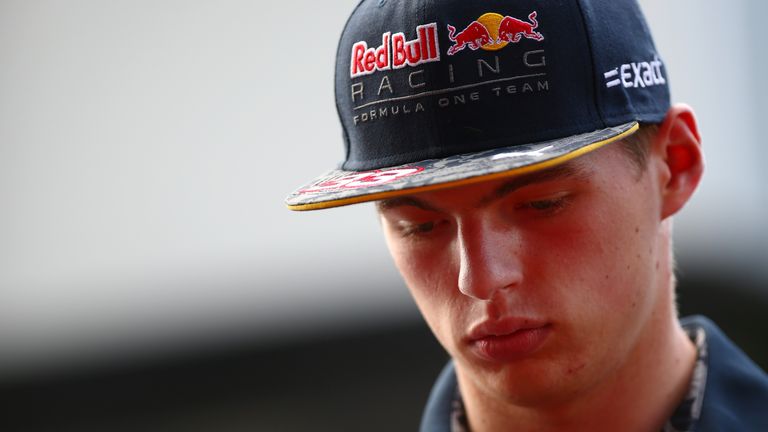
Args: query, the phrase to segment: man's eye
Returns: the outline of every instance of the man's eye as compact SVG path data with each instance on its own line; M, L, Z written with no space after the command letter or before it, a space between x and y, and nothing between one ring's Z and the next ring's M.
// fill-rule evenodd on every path
M428 222L420 223L400 222L398 226L400 234L404 237L415 236L422 236L427 235L433 231L440 223L436 221L430 221Z
M529 203L531 207L537 210L548 210L554 208L558 206L561 200L541 200L539 201L533 201Z
M522 210L528 209L545 215L555 214L567 206L568 202L568 196L562 196L564 197L551 198L553 199L536 200L523 203L517 206L517 209Z

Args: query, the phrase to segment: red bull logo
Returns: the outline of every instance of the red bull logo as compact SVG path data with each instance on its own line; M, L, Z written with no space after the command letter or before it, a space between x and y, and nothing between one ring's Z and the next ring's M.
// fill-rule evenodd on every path
M420 25L416 29L417 38L409 41L403 32L393 33L387 32L382 35L382 44L378 47L368 47L366 41L360 41L354 44L352 48L350 73L352 78L370 74L379 71L402 68L406 66L416 66L427 62L440 61L440 55L436 22L424 25Z
M447 26L449 33L448 37L454 43L447 51L447 55L453 55L466 48L473 50L481 49L491 51L500 50L510 43L518 43L523 37L538 41L544 40L544 35L534 30L538 27L537 12L533 11L528 16L528 22L509 16L503 16L497 13L486 13L468 25L464 30L457 32L455 27L449 24Z

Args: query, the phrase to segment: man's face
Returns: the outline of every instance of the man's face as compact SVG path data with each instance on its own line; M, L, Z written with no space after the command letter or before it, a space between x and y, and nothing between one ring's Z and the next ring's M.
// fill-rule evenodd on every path
M668 244L663 240L659 189L653 175L646 172L639 177L638 170L614 143L559 166L535 173L387 200L378 204L387 243L396 263L430 328L456 362L458 378L493 396L522 405L546 403L572 397L610 379L641 344L648 345L648 329L662 319L659 305L668 300L657 288Z

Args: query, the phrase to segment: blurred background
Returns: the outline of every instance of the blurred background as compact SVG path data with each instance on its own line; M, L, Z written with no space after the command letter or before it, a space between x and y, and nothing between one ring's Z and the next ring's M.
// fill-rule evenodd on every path
M356 430L416 430L423 403L446 357L423 324L387 254L371 205L300 214L287 211L281 201L290 190L335 164L344 156L333 98L332 79L337 37L356 0L316 2L195 1L0 0L0 431L245 431ZM674 100L696 107L709 164L701 189L675 222L676 247L680 266L680 303L683 314L708 314L761 365L767 369L768 291L768 151L762 131L768 117L767 2L754 1L641 0L670 76Z

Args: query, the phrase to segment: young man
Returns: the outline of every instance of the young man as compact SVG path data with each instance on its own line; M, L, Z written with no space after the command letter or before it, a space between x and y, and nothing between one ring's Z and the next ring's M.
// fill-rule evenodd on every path
M422 422L423 431L607 431L768 430L768 377L703 317L679 321L675 310L671 220L693 194L704 170L700 139L692 109L683 105L670 105L666 71L635 0L505 1L407 1L362 0L342 33L337 60L336 96L346 144L346 159L342 167L299 189L286 199L293 210L310 210L376 200L385 236L395 262L430 328L452 359L435 385Z

